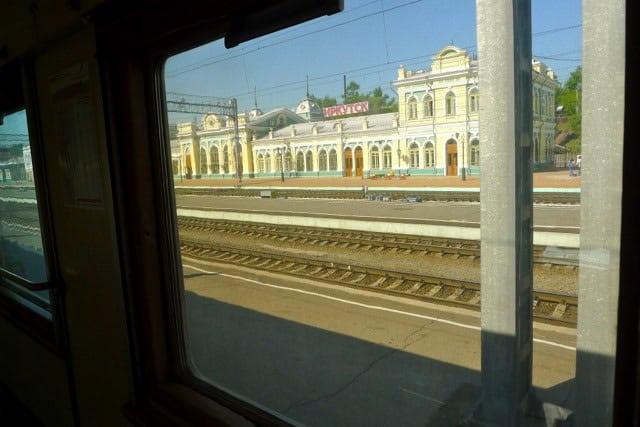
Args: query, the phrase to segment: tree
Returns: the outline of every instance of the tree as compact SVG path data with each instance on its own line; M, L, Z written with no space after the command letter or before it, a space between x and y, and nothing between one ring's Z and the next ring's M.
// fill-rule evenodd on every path
M312 93L308 97L322 108L337 105L337 99L334 97L324 96L323 98L319 98L315 97Z
M558 106L562 108L558 115L558 133L563 133L569 136L565 140L567 148L574 154L581 153L581 112L582 114L581 103L582 97L581 95L582 67L578 66L571 74L562 87L557 89L556 94L556 102Z
M398 105L395 99L389 95L384 93L382 88L379 86L367 93L361 93L359 84L354 81L350 81L346 87L346 91L342 96L343 104L349 104L364 101L369 101L369 111L365 113L360 113L356 115L378 114L398 111ZM309 98L314 101L322 108L337 105L337 98L326 96L319 98L313 95L309 95Z

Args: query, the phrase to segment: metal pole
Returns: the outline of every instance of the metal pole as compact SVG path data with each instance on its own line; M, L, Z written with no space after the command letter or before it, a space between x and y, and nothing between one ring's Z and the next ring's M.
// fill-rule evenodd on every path
M281 182L285 183L284 182L284 150L283 148L281 155L281 160L280 164L281 168ZM277 150L280 151L280 149Z
M238 181L239 186L241 182L240 166L240 147L239 138L238 119L237 102L236 98L231 98L232 116L234 123L234 145L235 169L236 178Z

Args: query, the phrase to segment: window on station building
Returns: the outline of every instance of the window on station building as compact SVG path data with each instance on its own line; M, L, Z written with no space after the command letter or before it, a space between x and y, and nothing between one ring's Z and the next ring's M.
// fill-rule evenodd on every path
M211 150L212 168L212 173L216 174L220 173L219 151L217 147L211 147L210 152Z
M470 165L473 166L478 166L480 165L480 161L479 140L475 139L471 141L470 154Z
M332 171L337 171L338 169L337 153L335 149L332 149L329 153L329 170Z
M431 168L435 166L435 164L434 145L430 142L428 142L425 146L425 167L429 167Z
M229 174L229 153L228 146L226 145L224 145L223 150L223 173L227 174L228 172Z
M383 168L387 169L392 168L392 149L390 145L385 145L383 148L383 153L382 151L383 159Z
M409 150L409 166L412 168L418 168L419 166L419 149L418 144L414 142L410 145Z
M260 153L257 157L258 161L258 172L260 173L264 173L264 169L265 161L264 156L261 154Z
M470 91L469 96L469 112L474 113L478 112L479 110L479 95L478 90L475 88Z
M301 172L305 170L305 163L304 156L303 152L299 151L296 155L296 171Z
M424 117L433 117L434 113L433 108L433 99L431 95L427 95L424 100Z
M306 156L306 169L304 169L308 172L313 171L313 154L311 151L307 151Z
M264 156L264 171L267 173L272 172L272 162L271 155L268 153L267 152Z
M319 153L318 155L319 161L319 170L322 171L328 171L327 154L326 150L322 149Z
M452 92L448 92L445 98L445 113L447 116L451 116L456 114L456 111L455 96Z
M417 100L413 97L411 97L407 103L407 116L409 120L417 119L418 116L417 111Z
M371 155L371 168L375 169L379 169L380 167L380 154L379 150L377 146L373 146L375 147L372 147L370 155Z
M207 174L208 172L208 164L207 160L206 149L201 147L200 152L200 173L203 174Z

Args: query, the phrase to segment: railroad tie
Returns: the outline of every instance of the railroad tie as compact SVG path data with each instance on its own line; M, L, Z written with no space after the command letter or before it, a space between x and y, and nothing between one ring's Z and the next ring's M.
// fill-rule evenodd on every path
M461 288L456 288L452 294L447 297L448 300L456 300L462 295L465 290L464 288L460 287Z
M406 282L405 281L404 279L397 279L387 288L390 289L395 289L399 287Z
M379 279L369 285L371 287L377 287L384 282L387 278L385 277L380 277Z
M432 297L439 293L442 289L442 286L440 285L436 285L432 287L427 294L427 296Z
M292 273L297 273L307 268L309 266L306 264L301 264L301 265L289 271Z
M552 317L557 318L562 318L564 315L568 307L566 303L564 301L562 302L557 304L557 305L553 313L552 312Z

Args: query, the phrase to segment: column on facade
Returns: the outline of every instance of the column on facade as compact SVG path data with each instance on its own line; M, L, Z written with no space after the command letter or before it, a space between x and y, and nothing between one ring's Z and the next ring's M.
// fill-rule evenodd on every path
M191 152L191 166L193 175L201 175L200 168L200 145L198 141L192 140L190 148Z
M345 165L344 158L345 154L344 149L344 143L341 139L337 145L337 169L338 171L342 171L343 175L345 174L344 163Z
M251 145L247 140L243 145L239 140L239 143L242 155L242 171L243 175L247 174L251 174L254 172L252 151L251 149Z
M369 171L371 167L370 166L370 154L369 147L370 141L365 141L362 143L363 157L363 174L365 174L365 171Z
M205 148L206 157L207 169L206 173L208 174L212 174L212 163L211 150L210 146L209 146Z

